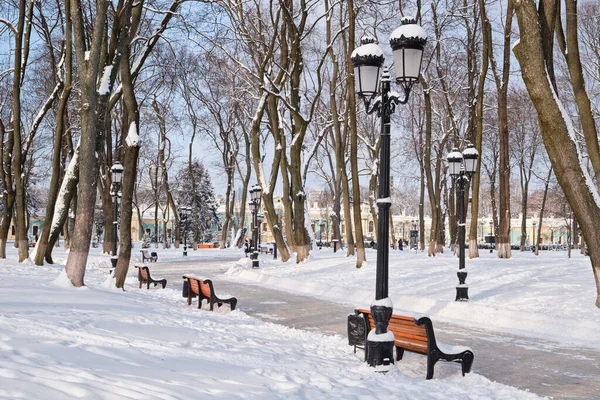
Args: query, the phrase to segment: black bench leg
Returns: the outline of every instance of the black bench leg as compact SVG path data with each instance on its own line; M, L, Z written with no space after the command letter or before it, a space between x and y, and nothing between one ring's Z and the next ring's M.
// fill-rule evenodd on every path
M147 288L149 291L150 287L150 283L151 283L149 279L147 282Z
M235 310L237 302L237 299L232 299L230 303L231 309L231 311Z
M140 290L142 287L142 282L140 279L139 286Z
M427 358L427 374L426 379L429 380L433 378L434 372L434 368L435 364L439 359L431 354L428 354Z
M396 347L396 361L398 361L402 360L404 353L404 349L400 348L401 347Z
M468 351L463 355L461 363L462 371L462 375L465 376L465 374L470 372L471 371L471 367L474 360L474 356L472 352Z
M162 281L161 279L162 288L164 289L166 287L167 281L168 280L164 279Z

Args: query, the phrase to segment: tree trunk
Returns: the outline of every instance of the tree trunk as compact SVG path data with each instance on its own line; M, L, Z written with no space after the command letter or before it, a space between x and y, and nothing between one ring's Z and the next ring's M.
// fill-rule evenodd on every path
M17 29L15 33L14 63L13 76L13 84L12 88L13 92L13 132L14 140L13 144L12 165L14 173L16 218L16 235L15 242L19 249L19 262L22 262L28 258L28 241L26 227L26 198L23 171L21 128L21 102L22 66L24 58L22 55L23 41L23 37L25 26L26 0L19 0L19 15Z
M84 278L92 233L97 184L96 131L96 111L97 95L96 84L98 77L98 71L99 59L108 6L108 2L97 3L93 34L90 39L92 43L91 49L86 56L86 37L83 19L83 10L80 0L71 0L71 15L73 23L74 41L80 78L81 98L81 110L80 165L75 228L66 265L66 273L74 286L79 287L84 285Z
M15 197L13 188L12 167L11 157L14 140L12 124L7 139L4 143L5 127L0 119L0 131L2 139L1 149L2 149L0 160L2 160L3 168L0 168L0 174L1 182L4 188L5 193L3 197L4 208L3 206L2 222L0 224L0 258L5 259L6 257L6 244L9 230L10 230L13 213Z
M46 262L53 264L52 252L62 231L69 214L69 207L76 192L79 178L79 145L76 146L75 152L64 175L58 195L57 203L52 217L52 221L48 243L45 255Z
M48 191L48 200L44 222L41 234L37 242L36 246L35 264L39 266L43 265L48 247L48 240L50 236L50 230L60 186L61 164L61 155L63 143L63 139L66 129L67 107L72 87L72 33L69 9L70 9L70 0L65 0L65 35L66 39L65 46L65 75L64 84L56 112L56 118L55 139L52 162L52 172L50 184Z
M477 226L479 219L479 213L481 169L482 165L481 161L483 132L483 121L485 93L485 84L489 66L489 53L492 49L491 42L491 26L484 6L483 5L484 0L478 0L481 17L482 29L481 29L483 41L482 47L481 66L478 82L477 90L475 118L475 131L474 144L476 149L480 155L477 161L477 166L471 180L472 184L471 224L469 231L469 258L479 258L477 236Z
M355 239L356 253L357 257L356 262L356 268L361 268L366 259L366 255L364 247L364 238L362 226L360 183L358 161L358 136L356 116L356 112L351 112L357 109L354 77L352 64L350 58L350 52L347 52L346 57L347 78L346 83L348 100L347 105L348 109L352 110L349 114L350 146L350 156L352 187L353 207L353 216ZM355 49L355 25L356 15L354 7L354 0L348 0L347 4L348 12L348 49Z
M120 71L123 89L124 111L124 119L127 123L122 126L123 130L127 129L127 135L124 141L124 160L123 167L125 172L123 177L119 235L119 256L114 275L116 279L115 284L117 288L123 288L131 257L132 244L131 239L131 224L133 213L133 193L135 189L135 182L137 175L137 168L139 149L139 116L138 105L134 90L134 84L129 63L130 58L131 42L137 29L132 28L132 15L134 7L141 11L141 3L125 8L125 13L123 17L125 28L128 33L122 51L123 55L120 61Z

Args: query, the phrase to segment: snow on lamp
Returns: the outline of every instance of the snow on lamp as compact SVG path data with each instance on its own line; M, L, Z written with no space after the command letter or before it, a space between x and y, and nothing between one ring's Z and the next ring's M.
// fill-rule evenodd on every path
M390 36L390 45L393 51L395 73L396 75L396 83L401 85L406 89L411 87L414 83L418 81L421 67L423 53L427 40L427 35L421 26L417 24L414 18L403 17L401 26L396 29Z
M119 184L121 184L122 180L123 172L124 169L122 165L119 161L116 161L111 168L112 178L112 182Z
M447 160L449 172L450 176L459 176L463 160L463 155L458 150L458 148L453 148L451 152L447 156Z
M379 85L380 71L384 61L383 52L381 48L376 42L375 38L367 34L361 38L361 45L352 52L351 59L353 65L355 78L355 85L356 91L360 97L369 99L375 96L379 90Z
M475 148L473 144L469 143L465 149L462 154L464 164L465 172L466 174L471 175L475 172L479 155L478 151Z

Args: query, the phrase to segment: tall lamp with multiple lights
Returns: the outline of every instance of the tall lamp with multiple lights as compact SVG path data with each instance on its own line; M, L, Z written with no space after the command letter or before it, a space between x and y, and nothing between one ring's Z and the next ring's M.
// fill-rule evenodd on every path
M111 262L113 268L116 268L117 263L118 259L117 250L117 243L118 219L118 215L121 196L121 187L124 169L122 164L118 161L116 161L111 168L111 174L112 182L111 195L113 196L114 206L113 235L113 241Z
M252 263L252 268L259 268L258 251L259 251L258 244L258 213L260 209L261 204L261 200L262 188L256 183L249 191L251 200L249 204L253 217L252 224L252 251L251 255Z
M463 153L459 152L458 148L454 148L451 153L448 154L447 158L449 173L453 179L458 201L458 220L459 264L459 270L457 274L459 280L459 284L456 288L456 301L468 301L468 287L466 283L467 273L465 270L465 234L466 214L465 193L468 189L470 180L477 167L477 162L479 154L473 145L469 143Z
M387 328L393 309L392 301L388 298L389 236L389 213L391 205L390 190L390 119L397 104L407 104L412 86L419 80L423 51L427 41L425 31L411 18L403 18L401 26L391 34L390 43L393 53L396 82L403 90L403 97L392 91L389 70L384 65L383 51L374 38L369 36L362 37L361 46L354 50L351 56L358 95L363 101L368 114L377 113L381 120L381 142L379 160L379 184L377 205L379 210L378 225L378 241L382 244L377 247L376 291L375 299L371 305L371 313L376 326L369 334L367 340L367 363L381 372L389 370L394 362L393 357L394 335Z

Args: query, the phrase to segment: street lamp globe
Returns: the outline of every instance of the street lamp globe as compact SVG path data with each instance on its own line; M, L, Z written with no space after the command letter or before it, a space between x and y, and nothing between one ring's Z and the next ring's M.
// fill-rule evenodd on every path
M260 202L261 198L262 188L257 184L255 184L250 190L251 200L258 202Z
M410 88L414 83L418 81L420 72L423 52L427 41L427 36L423 28L417 24L415 18L403 17L401 26L396 29L390 36L390 45L393 51L394 65L396 77L396 83L406 88Z
M122 180L123 172L124 169L122 164L118 161L117 161L112 165L111 169L112 177L112 182L117 184L121 184Z
M464 164L465 172L466 174L471 175L476 171L478 156L479 158L479 154L475 147L472 143L469 143L465 149L462 154Z
M380 46L376 43L376 39L370 35L366 34L361 38L361 45L352 52L351 59L354 68L355 82L355 89L360 97L369 99L375 96L379 90L379 81L384 60L383 51Z
M454 177L460 175L461 168L463 161L463 154L459 152L458 148L455 147L447 156L447 160L449 172L450 175Z

